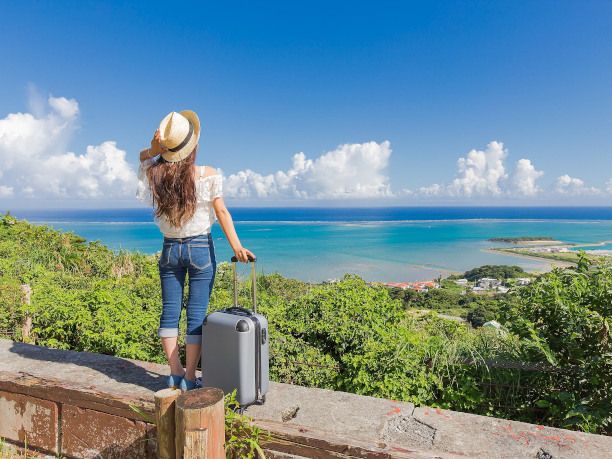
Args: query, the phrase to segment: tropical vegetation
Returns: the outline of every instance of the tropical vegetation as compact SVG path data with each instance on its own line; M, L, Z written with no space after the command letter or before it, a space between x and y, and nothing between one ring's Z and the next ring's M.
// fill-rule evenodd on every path
M484 278L502 279L503 280L517 278L530 277L530 275L519 266L497 265L485 265L483 266L466 271L461 277L471 282L474 282ZM459 276L451 276L451 279L459 278Z
M369 286L363 279L349 274L333 284L309 284L274 274L257 276L259 310L270 320L270 371L272 380L406 401L431 406L600 433L611 433L611 364L610 337L612 273L608 264L581 259L579 267L565 270L556 269L510 295L496 297L495 308L489 308L482 297L463 295L465 310L481 322L488 314L504 324L503 328L478 328L437 315L457 292L433 289L426 295L414 292L401 295L382 286ZM97 241L88 242L75 235L18 221L8 213L0 217L0 331L10 338L58 348L95 352L163 363L164 357L156 335L161 302L156 257L133 252L111 251ZM220 263L209 310L232 306L233 298L230 264ZM240 305L249 306L249 282L245 280L239 284ZM29 303L23 296L22 285L28 284L32 291ZM22 326L29 317L32 330Z
M496 242L515 243L519 243L539 241L548 242L555 241L555 239L551 237L547 236L537 236L533 237L525 236L520 237L498 237L487 239L490 241Z

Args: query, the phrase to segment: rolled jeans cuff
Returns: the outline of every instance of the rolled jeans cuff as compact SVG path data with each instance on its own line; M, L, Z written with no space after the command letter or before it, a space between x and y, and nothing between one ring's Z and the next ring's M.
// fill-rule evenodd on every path
M167 338L178 337L179 335L179 329L177 328L159 328L158 331L157 336L163 338Z
M202 342L202 335L200 334L196 334L192 335L186 335L185 338L185 344L201 344Z

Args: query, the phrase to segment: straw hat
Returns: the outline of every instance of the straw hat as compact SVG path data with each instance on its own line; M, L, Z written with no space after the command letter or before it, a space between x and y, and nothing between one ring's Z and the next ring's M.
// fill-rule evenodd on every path
M168 149L162 155L163 159L169 162L178 162L190 155L198 143L200 135L200 124L198 116L192 111L186 110L179 113L173 111L165 117L161 122L158 129L160 130L162 144Z

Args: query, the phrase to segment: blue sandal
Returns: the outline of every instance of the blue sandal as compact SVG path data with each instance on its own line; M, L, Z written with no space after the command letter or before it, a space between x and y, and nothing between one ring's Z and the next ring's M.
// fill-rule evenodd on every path
M184 375L178 376L180 375L176 375L172 374L168 377L168 382L167 384L169 389L178 389L181 384L183 380Z
M196 378L196 381L189 380L185 378L183 378L180 383L179 388L180 390L185 391L190 390L197 389L202 387L200 381L197 380L200 378Z

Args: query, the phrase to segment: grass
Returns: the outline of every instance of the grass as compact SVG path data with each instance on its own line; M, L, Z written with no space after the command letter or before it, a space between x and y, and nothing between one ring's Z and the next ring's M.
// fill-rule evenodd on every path
M11 445L7 444L5 440L0 437L0 459L23 459L31 457L35 457L26 453L18 452L16 448Z
M34 459L42 457L40 454L31 453L27 451L27 440L24 446L25 451L21 451L15 446L6 442L7 441L0 436L0 459ZM66 459L62 454L56 454L55 458L62 459Z
M574 252L568 253L542 253L534 252L526 250L505 248L492 248L492 250L503 252L513 253L519 255L558 261L577 263L579 258L579 254Z

